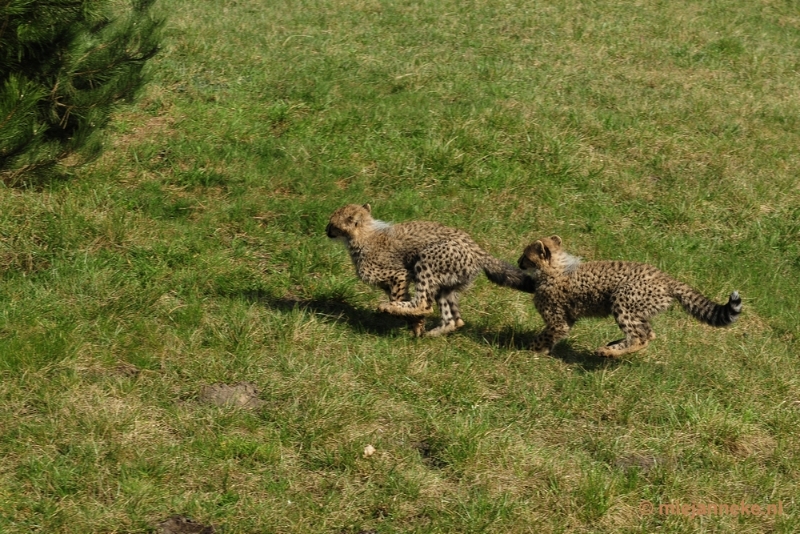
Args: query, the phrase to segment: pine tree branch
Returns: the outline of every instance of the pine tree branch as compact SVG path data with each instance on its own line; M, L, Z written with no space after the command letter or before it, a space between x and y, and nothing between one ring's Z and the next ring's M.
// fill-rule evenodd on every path
M18 108L19 108L19 104L17 104L6 116L1 122L0 120L0 130L8 123L15 114Z
M0 27L0 43L2 43L2 38L8 25L10 19L10 15L4 18L2 27ZM5 8L8 8L10 5L12 0L8 0L7 4L6 2Z
M88 76L109 70L123 64L128 63L144 62L153 57L158 51L158 47L154 46L149 50L139 55L135 56L126 52L124 56L100 68L75 72L75 76ZM120 39L116 39L108 43L104 43L85 53L76 63L80 64L91 55L110 47Z
M115 102L132 97L143 82L142 64L158 52L159 31L164 21L155 19L148 12L154 0L0 0L0 87L3 101L0 108L0 131L3 139L0 157L0 183L15 184L27 181L25 174L48 174L50 166L57 165L66 157L85 146L92 146L93 131L106 125ZM14 85L1 89L10 79Z

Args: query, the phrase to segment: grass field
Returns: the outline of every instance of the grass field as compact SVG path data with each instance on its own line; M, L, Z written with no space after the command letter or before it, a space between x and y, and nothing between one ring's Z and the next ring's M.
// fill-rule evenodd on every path
M106 154L68 178L26 188L0 188L0 532L7 533L158 533L157 523L178 513L227 533L799 532L800 435L800 7L789 0L690 1L356 0L195 1L161 0L159 8L168 18L162 51L149 65L151 81L136 103L120 108L108 130ZM593 356L592 349L620 336L612 319L580 321L551 357L526 350L543 324L527 295L499 288L482 278L461 300L466 327L447 338L413 339L402 321L375 312L383 294L357 281L345 249L323 235L333 209L350 202L370 202L375 216L388 221L435 220L464 229L494 255L513 262L532 239L558 233L570 251L585 258L648 261L721 302L735 288L744 296L744 315L731 329L706 328L675 307L653 321L658 338L644 351L615 362ZM254 384L260 401L248 407L218 407L203 401L206 385ZM781 505L781 514L666 514L666 504Z

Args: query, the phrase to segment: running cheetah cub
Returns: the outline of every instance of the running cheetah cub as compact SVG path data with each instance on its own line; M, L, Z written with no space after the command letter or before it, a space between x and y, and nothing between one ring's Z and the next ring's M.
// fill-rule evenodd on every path
M566 337L570 328L580 317L602 317L613 315L626 338L612 342L596 351L601 356L614 357L641 350L655 337L649 322L652 317L668 308L675 298L690 315L707 324L717 327L729 325L737 319L743 307L737 291L732 292L727 305L716 304L689 286L674 279L650 265L623 261L601 261L581 263L580 259L565 252L560 237L554 235L534 242L527 247L518 262L519 267L536 281L537 289L533 302L546 324L545 330L536 337L532 346L533 351L550 351L557 342Z
M358 276L362 281L382 289L388 294L390 302L379 305L380 311L407 318L415 335L422 336L425 329L424 317L431 313L434 300L438 303L441 314L441 325L428 332L427 336L436 336L452 332L464 325L458 306L458 292L466 289L482 269L492 283L532 293L536 283L519 269L493 257L479 247L465 232L433 222L415 221L391 224L372 218L370 204L359 205L351 204L335 210L326 229L327 236L344 242L353 262ZM409 295L409 286L412 282L416 285L413 299Z

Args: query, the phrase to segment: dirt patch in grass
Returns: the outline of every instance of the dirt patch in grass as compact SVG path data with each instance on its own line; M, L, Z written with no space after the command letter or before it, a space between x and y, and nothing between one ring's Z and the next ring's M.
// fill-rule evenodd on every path
M112 374L120 377L131 378L135 378L140 374L141 370L136 366L127 362L119 362L111 371Z
M614 467L627 471L627 470L637 468L644 473L647 473L659 465L664 466L666 463L666 459L647 454L637 453L632 453L618 457L613 463Z
M158 534L213 534L217 532L215 526L211 525L204 525L193 520L180 515L174 515L157 524L158 530Z
M130 116L118 118L118 120L128 120L134 125L128 132L116 135L112 140L114 149L130 146L135 146L146 140L156 138L162 138L171 134L175 121L173 117L163 115L146 117L141 114L131 113Z
M198 398L201 402L223 407L236 407L250 409L254 409L263 405L263 401L259 399L258 395L259 391L253 384L246 382L242 382L234 385L216 384L202 387Z

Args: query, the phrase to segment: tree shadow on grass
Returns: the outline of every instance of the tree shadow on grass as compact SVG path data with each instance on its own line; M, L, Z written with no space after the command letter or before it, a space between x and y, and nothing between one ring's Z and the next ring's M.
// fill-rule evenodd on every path
M41 164L24 166L23 168L12 170L4 170L0 171L0 182L7 187L18 189L29 189L35 191L41 191L54 186L69 182L74 176L72 169L59 164L58 162L50 162Z
M366 332L372 334L384 336L394 336L404 333L411 336L407 322L403 319L368 309L356 307L345 301L330 299L307 299L295 297L283 297L277 298L262 291L245 292L242 296L248 301L260 303L272 309L284 312L300 309L312 314L329 323L344 323L357 332Z
M550 357L560 360L569 365L576 365L580 369L587 372L616 367L626 360L603 357L583 348L575 347L570 340L565 340L556 345ZM498 331L490 331L467 328L463 330L464 334L469 335L478 341L487 343L492 346L504 349L523 350L529 350L539 331L521 332L508 327Z

